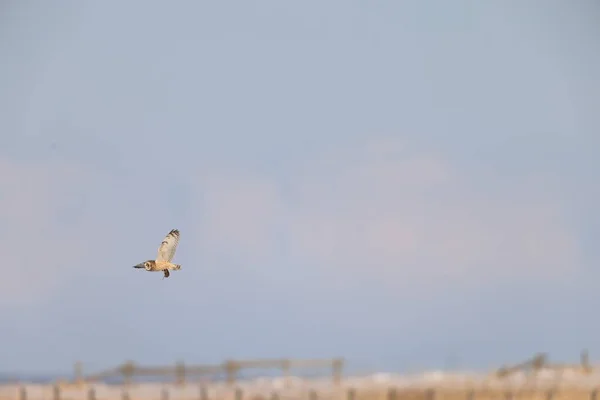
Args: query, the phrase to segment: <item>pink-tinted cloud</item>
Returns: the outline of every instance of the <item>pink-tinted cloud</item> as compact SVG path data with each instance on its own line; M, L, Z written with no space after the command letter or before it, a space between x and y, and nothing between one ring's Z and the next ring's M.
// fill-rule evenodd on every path
M3 255L4 272L0 284L0 307L29 305L44 299L68 280L69 273L81 265L90 249L91 241L79 230L80 225L70 218L77 214L77 204L79 197L75 195L87 177L84 169L78 166L61 163L46 164L22 163L0 159L0 241L0 251Z
M202 186L207 188L202 195L202 201L206 211L203 221L202 238L204 245L219 252L243 254L254 259L266 258L272 250L271 240L277 221L284 211L282 203L278 198L277 187L266 179L259 177L254 177L250 179L239 179L239 176L223 174L208 175L202 181Z
M203 210L196 222L200 235L185 236L198 238L197 246L190 242L180 255L204 262L203 268L218 268L222 260L235 260L236 264L272 280L282 278L287 265L307 265L314 269L315 278L333 287L349 285L355 287L367 279L406 293L419 292L426 285L454 282L473 285L504 279L565 279L578 271L580 256L577 238L564 218L563 205L539 185L519 182L483 191L478 181L459 171L437 154L417 153L391 139L334 151L306 162L284 181L279 178L236 170L213 170L188 183L196 192L195 209ZM164 204L158 200L141 202L131 193L124 197L114 179L93 169L65 162L34 164L0 159L0 240L6 277L0 280L0 307L27 305L45 300L76 275L94 279L121 276L122 267L138 260L140 254L154 252L154 246L146 244L155 234L145 230L155 228L156 222L147 218ZM105 261L107 240L114 235L122 239L112 241L110 253L115 257L114 268L108 268ZM132 242L127 234L133 225L145 239Z
M469 285L493 282L497 279L560 279L575 273L580 265L580 252L575 234L565 222L561 202L543 191L542 186L514 184L483 191L473 178L460 173L441 157L434 154L415 154L393 141L370 143L358 149L334 152L307 164L303 170L284 184L269 176L255 176L239 172L217 172L203 180L200 186L205 198L205 219L202 226L203 238L210 240L204 248L211 253L234 252L242 263L258 264L273 260L276 253L279 261L292 260L320 266L327 275L354 284L364 279L377 280L417 293L426 284L442 284L451 281ZM286 246L282 257L282 242Z

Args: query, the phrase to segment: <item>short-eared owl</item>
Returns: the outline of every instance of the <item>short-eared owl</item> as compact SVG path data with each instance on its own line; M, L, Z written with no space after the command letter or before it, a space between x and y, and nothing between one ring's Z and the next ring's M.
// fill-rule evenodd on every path
M134 266L136 268L144 269L147 271L163 271L164 275L164 278L168 278L170 274L169 270L181 270L181 265L171 263L177 248L180 236L178 229L172 229L165 237L159 246L156 260L148 260Z

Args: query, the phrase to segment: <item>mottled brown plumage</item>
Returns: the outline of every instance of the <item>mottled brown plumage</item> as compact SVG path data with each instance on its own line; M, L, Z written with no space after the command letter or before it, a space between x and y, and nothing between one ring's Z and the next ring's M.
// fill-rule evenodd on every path
M134 268L142 268L149 272L158 271L163 271L164 276L163 279L170 276L169 270L181 270L181 265L171 263L176 251L180 235L178 229L172 229L165 237L158 249L156 260L148 260L142 263L135 265Z

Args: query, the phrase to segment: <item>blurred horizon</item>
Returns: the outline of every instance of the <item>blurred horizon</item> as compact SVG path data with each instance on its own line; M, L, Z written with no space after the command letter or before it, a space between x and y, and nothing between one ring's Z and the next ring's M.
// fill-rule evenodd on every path
M600 279L600 212L600 112L600 5L594 1L416 1L366 3L342 1L182 2L61 0L3 1L0 13L0 139L0 248L6 270L0 282L0 330L4 336L0 371L67 370L76 359L95 372L129 359L142 364L166 364L179 360L219 363L224 359L343 356L360 371L394 371L439 368L491 369L543 350L556 359L573 360L583 347L599 353L596 282ZM175 227L182 235L174 261L183 267L168 278L131 267L154 256L164 235Z
M535 358L544 357L538 368L547 368L551 370L557 368L584 366L594 367L595 363L589 360L589 352L584 348L579 355L579 359L557 360L552 358L551 354L540 352L516 359L501 365L493 365L486 368L471 368L460 365L460 359L455 356L447 356L441 364L414 368L410 366L395 370L378 369L372 365L368 366L364 363L357 363L342 357L341 377L345 378L353 376L366 376L380 374L393 374L402 375L421 374L434 372L455 373L497 373L501 368L520 366L516 371L524 371L529 369L536 363ZM129 362L138 367L149 367L148 365L141 365L133 360L127 360L120 363L106 366L100 370L89 370L84 362L74 362L71 371L62 370L46 371L0 371L0 383L7 383L17 381L36 383L47 383L62 379L74 380L79 378L118 370ZM277 366L283 358L266 359L262 357L250 360L224 360L220 363L210 364L210 367L223 366L229 361L241 361L246 363L258 360L262 362L270 362L270 367L247 366L240 369L235 375L241 380L265 377L286 377L281 368ZM317 378L332 377L332 366L310 366L300 367L292 365L289 376L307 378ZM174 368L178 365L184 364L186 368L199 366L208 367L209 364L179 360L178 361L161 365L152 364L150 367ZM218 373L207 373L201 378L217 382L221 382L227 379L225 371ZM123 376L116 377L110 374L105 378L98 378L98 382L110 383L119 383L123 381ZM158 377L138 376L134 379L138 382L159 382L165 380ZM312 360L304 358L286 358L293 363ZM324 363L339 357L312 359Z

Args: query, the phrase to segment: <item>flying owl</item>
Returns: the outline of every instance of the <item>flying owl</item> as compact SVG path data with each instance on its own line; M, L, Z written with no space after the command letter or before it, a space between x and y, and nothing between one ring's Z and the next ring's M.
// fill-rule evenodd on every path
M178 229L172 229L165 237L159 246L156 260L148 260L134 266L134 268L144 269L147 271L163 271L164 275L163 279L170 276L170 270L181 270L181 265L171 263L177 248L180 236Z

